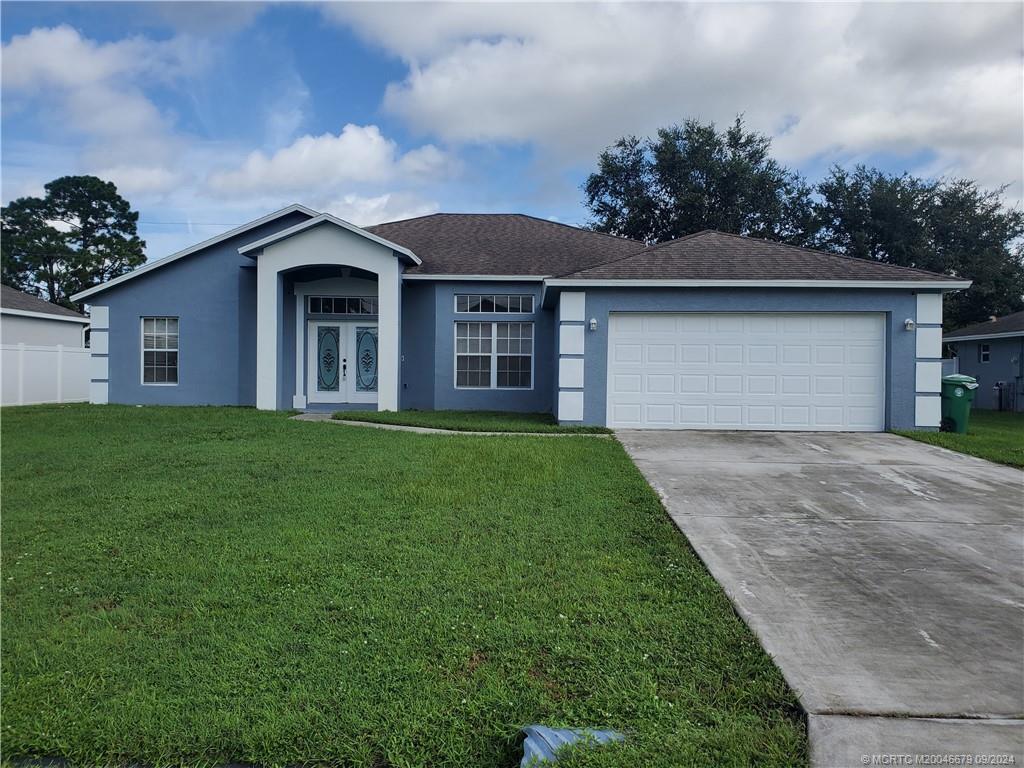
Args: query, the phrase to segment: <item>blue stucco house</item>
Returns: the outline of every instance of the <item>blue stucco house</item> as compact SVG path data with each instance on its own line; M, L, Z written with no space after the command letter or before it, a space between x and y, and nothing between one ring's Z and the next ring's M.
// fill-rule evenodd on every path
M654 246L522 215L438 214L362 228L300 205L292 205L78 294L73 299L90 305L92 322L91 397L92 403L253 405L261 409L485 409L553 412L560 421L623 428L793 430L876 430L938 426L943 292L969 287L969 281L711 231Z
M955 330L945 335L944 340L956 355L958 372L976 377L979 385L972 408L1024 412L1024 310Z

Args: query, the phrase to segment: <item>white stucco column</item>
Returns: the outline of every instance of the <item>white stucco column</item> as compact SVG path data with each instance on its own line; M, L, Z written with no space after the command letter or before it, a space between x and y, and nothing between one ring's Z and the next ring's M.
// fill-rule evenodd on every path
M391 249L351 231L327 223L301 232L265 247L257 257L257 312L256 407L262 410L274 410L279 407L280 357L282 327L281 316L282 295L280 276L282 272L301 267L314 266L349 266L376 274L378 282L378 410L398 410L399 396L401 270L397 258Z
M401 272L397 259L392 258L388 269L378 272L378 411L398 411L399 393L400 347L401 279Z
M279 282L279 271L261 257L257 261L257 326L256 330L257 344L256 367L256 407L261 410L276 410L278 406L278 351L281 329L279 321L281 297Z

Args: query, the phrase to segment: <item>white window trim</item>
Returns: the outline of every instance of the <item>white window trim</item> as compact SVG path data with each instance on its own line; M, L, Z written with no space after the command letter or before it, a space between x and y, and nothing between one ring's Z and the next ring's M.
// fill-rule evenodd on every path
M988 364L991 360L991 344L983 343L978 346L978 360L979 364Z
M306 312L310 315L319 315L342 318L374 318L379 316L379 298L375 295L341 295L318 293L313 294L305 294L305 306ZM355 313L313 312L311 309L311 301L314 299L324 299L322 298L339 299L361 299L359 300L368 299L378 303L377 312L367 313Z
M453 309L455 314L462 316L466 315L470 316L491 315L495 315L503 318L507 316L523 316L535 314L538 299L535 295L530 293L496 292L491 291L483 293L455 293L453 296ZM518 296L522 298L531 298L531 311L507 312L480 312L460 311L458 308L458 300L460 296L488 296L492 297L497 295L502 296Z
M471 391L517 391L522 392L533 391L535 387L535 377L536 367L535 360L536 342L536 329L534 321L504 320L457 320L453 325L453 384L455 389ZM511 322L533 326L532 330L530 360L531 360L530 383L529 387L497 387L497 357L502 356L510 356L505 353L498 354L497 349L497 324L503 322ZM458 386L458 367L457 362L460 354L467 356L483 356L483 353L458 353L458 323L487 323L491 325L491 368L490 372L491 376L490 386Z
M174 387L180 385L180 332L181 328L179 316L162 315L156 316L157 315L140 317L140 335L139 339L140 347L140 385L150 387ZM144 346L145 342L145 333L144 328L146 319L174 319L178 322L179 338L178 347L174 349L158 350L146 350ZM174 382L145 382L145 351L172 351L178 354L178 362L176 366L178 376L178 380Z

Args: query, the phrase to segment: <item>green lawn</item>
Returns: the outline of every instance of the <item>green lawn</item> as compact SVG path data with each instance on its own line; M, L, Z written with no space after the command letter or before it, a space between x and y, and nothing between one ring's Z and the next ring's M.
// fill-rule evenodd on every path
M1016 413L985 411L973 411L969 418L967 434L939 432L901 431L897 433L917 440L1015 467L1024 468L1024 414Z
M529 433L610 433L609 428L598 426L562 426L548 413L516 413L496 411L465 411L449 410L427 411L406 410L395 412L361 411L340 411L334 414L334 418L338 419L445 429L459 431L518 432Z
M76 764L218 765L228 762L373 766L513 766L517 728L528 723L614 727L629 733L627 744L574 755L566 766L793 766L806 764L806 727L794 695L686 543L616 441L423 435L291 421L285 415L245 409L47 406L3 410L2 682L4 758L61 756Z

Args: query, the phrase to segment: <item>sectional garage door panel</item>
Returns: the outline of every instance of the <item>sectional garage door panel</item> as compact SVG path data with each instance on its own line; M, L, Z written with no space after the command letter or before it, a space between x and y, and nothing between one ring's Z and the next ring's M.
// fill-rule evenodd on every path
M884 428L884 388L885 382L884 315L876 313L832 314L723 313L719 314L622 314L610 316L607 417L609 426L618 428L879 431Z

